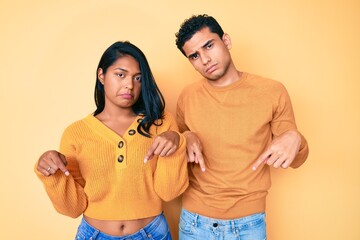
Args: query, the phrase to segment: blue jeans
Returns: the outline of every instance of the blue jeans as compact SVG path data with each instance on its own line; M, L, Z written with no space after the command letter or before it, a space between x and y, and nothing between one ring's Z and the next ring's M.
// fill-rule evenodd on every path
M255 214L241 218L229 220L224 220L205 217L201 215L189 212L183 208L181 213L179 227L179 240L241 240L266 240L266 232L265 213L261 213Z
M168 225L164 215L160 214L150 222L147 226L135 233L130 235L120 236L112 236L101 232L90 225L83 219L80 225L79 225L77 234L75 240L172 240Z

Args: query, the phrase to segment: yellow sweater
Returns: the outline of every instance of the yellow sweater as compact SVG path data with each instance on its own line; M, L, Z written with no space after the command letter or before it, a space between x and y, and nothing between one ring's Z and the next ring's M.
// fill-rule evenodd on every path
M197 134L202 143L206 167L206 171L202 173L198 164L189 168L189 186L183 195L183 207L189 211L213 218L226 219L238 218L265 211L266 196L271 184L269 166L262 164L255 172L251 169L257 158L266 148L273 138L289 130L297 130L289 96L284 86L278 82L249 74L243 73L239 80L226 87L214 87L205 80L192 84L184 89L179 98L177 111L178 125L181 132L189 130ZM291 167L299 167L305 160L308 154L307 141L302 137L300 150Z
M153 142L153 138L147 138L139 134L136 130L140 116L136 119L122 137L118 135L91 114L85 118L74 123L65 129L61 141L60 152L64 154L68 162L67 167L71 175L67 177L60 171L49 177L44 176L35 169L35 171L42 182L55 208L60 213L75 218L83 213L92 218L103 220L127 220L143 218L157 215L162 212L162 200L167 201L172 200L184 192L188 185L188 177L186 155L186 142L180 133L180 142L178 150L169 157L154 157L144 165L144 157ZM153 137L167 130L179 131L175 121L171 114L166 113L162 125L157 127L153 125L150 131Z

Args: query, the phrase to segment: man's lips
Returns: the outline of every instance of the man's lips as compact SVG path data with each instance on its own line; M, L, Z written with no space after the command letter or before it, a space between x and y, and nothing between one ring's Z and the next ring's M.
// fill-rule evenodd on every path
M210 73L214 72L216 69L216 64L212 65L210 67L206 68L205 72Z

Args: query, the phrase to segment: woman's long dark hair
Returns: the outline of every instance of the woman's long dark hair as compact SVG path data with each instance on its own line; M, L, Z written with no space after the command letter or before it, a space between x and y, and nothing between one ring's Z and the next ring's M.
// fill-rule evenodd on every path
M147 137L151 137L149 130L152 125L161 125L164 113L165 105L165 100L156 83L147 60L143 52L139 48L127 41L118 41L111 45L103 54L98 65L97 71L100 67L105 75L108 68L119 58L125 55L131 55L139 64L141 75L141 91L138 101L131 107L136 115L143 115L143 119L139 124L137 129L140 134ZM93 115L95 116L103 111L105 104L105 96L104 87L98 78L96 73L96 82L94 95L97 108Z

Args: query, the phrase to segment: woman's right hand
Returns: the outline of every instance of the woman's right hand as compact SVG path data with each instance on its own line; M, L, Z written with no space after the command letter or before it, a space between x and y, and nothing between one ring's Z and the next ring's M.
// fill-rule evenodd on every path
M161 156L162 157L169 156L174 153L177 149L179 145L180 138L179 133L170 130L165 132L164 132L155 137L154 141L147 153L144 159L144 163L145 163L149 160L155 155Z
M38 161L37 170L46 176L50 176L54 174L59 170L62 171L67 177L69 174L69 172L66 167L67 163L66 159L64 155L54 150L49 150L51 151L47 151L41 155Z

